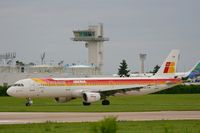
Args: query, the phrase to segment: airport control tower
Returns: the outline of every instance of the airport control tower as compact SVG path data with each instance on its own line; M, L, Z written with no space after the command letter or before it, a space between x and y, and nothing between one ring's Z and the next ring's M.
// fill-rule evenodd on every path
M103 24L98 24L100 25L96 25L88 26L90 27L86 30L77 30L73 31L74 35L74 38L71 39L74 41L81 41L85 42L85 47L88 48L88 61L91 65L96 67L99 72L102 73L103 61L103 42L109 40L109 38L105 38L103 35Z

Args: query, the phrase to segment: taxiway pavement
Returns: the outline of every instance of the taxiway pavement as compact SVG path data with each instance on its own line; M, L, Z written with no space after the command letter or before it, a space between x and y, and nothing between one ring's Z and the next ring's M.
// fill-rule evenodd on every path
M89 113L69 112L50 112L52 113L46 112L1 112L0 115L0 124L15 124L34 123L41 123L49 121L54 122L92 122L96 121L101 120L105 117L110 116L116 116L117 120L128 121L142 121L163 120L200 120L200 111L162 111L158 112L111 112L97 113L93 113L87 112Z

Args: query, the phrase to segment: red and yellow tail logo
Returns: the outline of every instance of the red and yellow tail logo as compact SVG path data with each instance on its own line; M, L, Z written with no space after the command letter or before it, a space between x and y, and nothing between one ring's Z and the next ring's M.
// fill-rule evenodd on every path
M166 62L165 66L164 73L175 73L175 62Z

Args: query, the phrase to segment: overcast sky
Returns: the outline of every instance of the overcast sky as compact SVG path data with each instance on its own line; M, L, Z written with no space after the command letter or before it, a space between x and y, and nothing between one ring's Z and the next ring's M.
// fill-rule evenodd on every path
M73 36L72 30L87 29L89 25L95 25L100 22L104 24L104 35L110 38L110 41L104 43L104 72L108 74L116 73L119 65L122 59L126 59L130 69L133 71L139 71L139 53L144 53L148 54L145 64L145 68L149 71L157 64L161 64L171 50L175 48L181 50L181 58L179 64L179 71L186 71L192 67L200 58L200 0L70 0L0 0L0 54L8 52L16 52L18 59L27 63L31 62L40 63L40 57L43 52L46 52L46 62L49 63L51 59L56 63L63 59L65 64L77 63L86 64L87 62L87 50L82 43L74 42L69 39Z

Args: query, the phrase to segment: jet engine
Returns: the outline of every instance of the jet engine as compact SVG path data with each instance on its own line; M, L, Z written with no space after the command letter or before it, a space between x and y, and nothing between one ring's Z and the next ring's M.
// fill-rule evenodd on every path
M60 103L64 103L69 101L73 99L72 97L57 97L55 98L56 102Z
M102 98L101 97L99 93L88 92L84 92L86 93L83 93L82 98L83 96L83 102L90 103L98 101Z

